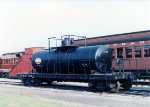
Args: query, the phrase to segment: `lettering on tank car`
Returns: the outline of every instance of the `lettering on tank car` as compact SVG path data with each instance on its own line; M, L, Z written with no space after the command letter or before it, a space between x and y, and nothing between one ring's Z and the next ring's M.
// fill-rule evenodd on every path
M36 64L41 64L41 58L36 58L35 61Z

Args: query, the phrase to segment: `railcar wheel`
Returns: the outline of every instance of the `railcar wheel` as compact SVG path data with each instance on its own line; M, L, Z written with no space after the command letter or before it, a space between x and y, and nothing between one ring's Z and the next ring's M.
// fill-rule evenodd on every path
M95 84L93 82L89 82L88 85L90 88L95 88Z
M29 84L31 86L38 86L40 84L40 80L36 78L31 78Z
M23 85L26 86L38 86L40 84L40 80L36 78L23 78L22 81Z
M93 90L98 91L102 92L106 90L106 83L104 82L92 82L88 83L88 85L89 87L95 89Z
M54 81L47 81L47 84L50 86L53 82Z
M101 82L96 84L96 89L101 92L106 91L106 83L105 82Z
M27 86L28 86L28 80L25 78L23 78L21 79L22 85Z
M121 87L125 90L127 91L130 90L131 86L132 88L132 81L130 80L125 80L127 81L122 81L121 83Z
M110 92L115 93L116 91L117 93L120 88L120 84L117 80L117 82L115 82L111 84L112 86L112 88L110 88Z
M122 85L122 87L125 91L129 91L132 86L132 84L127 84L129 85Z

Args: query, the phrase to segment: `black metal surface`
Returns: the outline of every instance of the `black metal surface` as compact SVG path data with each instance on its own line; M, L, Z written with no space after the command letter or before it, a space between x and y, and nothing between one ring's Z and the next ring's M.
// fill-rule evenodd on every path
M20 78L26 77L29 78L45 78L53 80L53 79L56 80L71 81L87 81L85 82L92 81L113 81L121 79L129 79L130 73L126 73L126 76L123 77L123 76L118 75L118 73L109 73L101 74L103 73L99 74L89 74L91 75L83 74L51 74L41 73L43 74L39 73L32 73L30 74L18 74L16 75ZM122 75L124 75L123 72Z
M41 73L43 74L39 73L33 73L31 74L18 74L16 75L20 78L25 77L31 78L29 77L37 78L41 78L54 79L58 80L59 79L68 81L73 80L80 81L78 80L87 81L91 81L104 80L108 80L112 81L114 80L118 80L119 76L118 78L116 73L111 74L113 73L99 74L89 74L91 75L83 74L51 74Z
M39 52L35 53L32 57L31 59L33 67L33 68L37 70L37 72L46 73L50 73L54 74L58 73L63 74L89 74L92 72L90 71L104 72L104 73L110 70L111 66L111 61L112 57L111 54L111 50L104 46L98 46L80 47L68 46L66 47L59 47L50 51L46 50ZM41 62L37 64L35 61L37 58L41 59ZM103 68L105 67L106 69Z

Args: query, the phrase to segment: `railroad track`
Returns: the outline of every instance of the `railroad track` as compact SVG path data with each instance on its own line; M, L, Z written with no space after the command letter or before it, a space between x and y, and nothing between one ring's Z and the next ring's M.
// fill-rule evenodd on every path
M148 80L143 79L141 80L137 80L133 81L133 85L141 85L146 86L144 85L149 86L150 86L150 81Z
M50 88L62 90L72 90L79 91L83 92L82 91L92 92L94 91L90 88L88 86L86 83L75 83L63 82L59 83L55 82L55 83L50 86L49 86L45 84L40 85L39 87L34 87L37 88ZM145 86L141 85L132 85L134 86L130 89L132 90L126 91L122 89L119 90L118 93L110 93L113 94L128 95L138 96L149 97L150 97L150 86L148 85ZM2 85L4 86L5 84L10 87L15 87L15 86L19 87L23 87L20 80L6 79L2 80L4 79L0 79L0 86ZM101 94L101 92L97 92L97 91L95 92ZM110 92L105 92L108 93Z
M150 71L145 71L147 72L139 72L139 76L138 79L133 81L133 84L136 85L141 85L146 86L144 85L149 86L150 86Z

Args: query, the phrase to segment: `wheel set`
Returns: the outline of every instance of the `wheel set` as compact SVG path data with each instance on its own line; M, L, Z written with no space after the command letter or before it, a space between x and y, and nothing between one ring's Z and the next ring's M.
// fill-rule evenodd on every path
M31 78L33 77L29 78L22 78L22 80L21 80L24 86L38 86L41 82L39 79L35 78Z
M101 82L89 82L88 85L89 87L97 91L101 92L108 91L113 93L118 92L121 87L125 90L127 91L130 90L130 89L132 86L131 82L126 82L122 84L118 81L110 82L102 81L104 82L99 81Z

